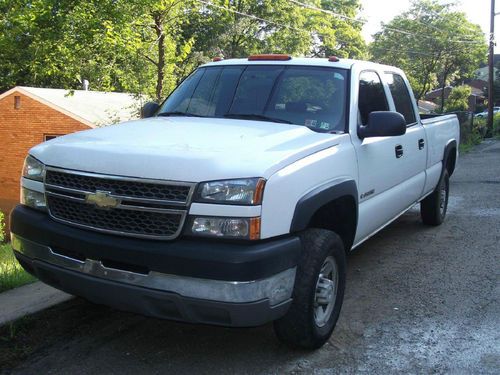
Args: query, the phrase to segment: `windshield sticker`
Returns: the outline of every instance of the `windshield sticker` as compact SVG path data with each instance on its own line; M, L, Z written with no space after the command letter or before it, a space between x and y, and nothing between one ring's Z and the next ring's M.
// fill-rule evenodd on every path
M330 128L330 123L326 122L321 122L320 124L320 128L324 130L329 130Z
M307 119L305 121L305 126L312 127L316 127L317 123L317 120Z

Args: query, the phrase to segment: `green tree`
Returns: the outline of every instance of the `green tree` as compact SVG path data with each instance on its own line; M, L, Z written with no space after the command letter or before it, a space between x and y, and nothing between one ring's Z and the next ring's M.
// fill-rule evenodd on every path
M436 0L413 0L409 10L396 17L383 27L382 31L374 35L374 39L369 48L374 60L379 62L397 66L405 70L412 85L415 95L419 99L431 89L439 87L443 88L452 83L456 83L472 77L475 70L486 57L487 45L480 27L468 21L465 14L461 12L454 11L451 5L444 5Z
M137 74L138 57L133 44L120 43L112 36L117 24L125 27L134 21L132 15L126 12L121 12L120 5L127 5L126 0L78 0L0 0L0 11L3 17L0 27L0 89L5 90L14 85L29 85L49 87L78 88L83 79L89 79L92 89L133 91L138 82ZM135 36L127 35L130 40Z
M331 54L348 57L362 57L367 48L361 35L361 23L344 19L318 10L320 8L353 18L359 13L360 5L358 0L352 0L341 2L330 0L314 0L295 2L288 0L213 0L209 2L205 2L197 16L192 14L190 18L191 22L185 32L196 37L194 52L201 51L208 55L229 58L244 57L254 53L285 53L302 56L327 56Z
M92 90L126 91L145 94L160 101L195 67L215 56L243 57L253 53L273 52L307 56L327 56L331 54L347 57L361 57L366 50L360 31L360 23L319 11L315 6L353 18L359 13L359 1L308 0L305 6L289 0L118 0L0 0L0 92L16 85L27 85L73 89L79 88L83 79L88 79Z
M462 85L464 86L454 87L445 102L444 108L444 112L467 111L469 107L469 98L471 94L471 86Z

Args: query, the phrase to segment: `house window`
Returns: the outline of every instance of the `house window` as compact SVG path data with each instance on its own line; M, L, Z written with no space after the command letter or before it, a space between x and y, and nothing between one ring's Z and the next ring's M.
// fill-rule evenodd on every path
M48 141L58 137L62 135L60 134L44 134L44 141Z
M20 109L21 107L21 97L19 96L15 96L14 99L14 108L16 109Z

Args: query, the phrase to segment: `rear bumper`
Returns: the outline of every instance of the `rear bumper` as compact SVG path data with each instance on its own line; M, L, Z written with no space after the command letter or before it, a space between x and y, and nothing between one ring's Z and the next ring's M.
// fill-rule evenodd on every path
M224 244L208 243L219 257L203 261L211 249L201 241L197 248L194 241L165 242L145 240L129 239L77 229L54 222L42 213L23 207L17 207L12 213L12 244L17 258L26 270L48 284L72 294L83 297L93 302L107 305L119 309L156 317L198 323L204 323L228 326L257 326L279 318L285 314L290 305L296 270L295 263L300 247L293 238L256 244ZM177 272L169 272L170 268L162 269L161 265L171 262L189 265L192 260L198 267L180 267ZM231 275L238 270L260 276L253 278L231 280ZM177 254L181 259L171 257L177 245L183 250L193 248L198 251ZM153 253L151 260L151 245L166 249L162 253ZM256 266L267 260L272 264L260 269ZM149 266L152 258L158 260L156 267ZM213 271L214 261L220 265L219 269ZM213 273L219 277L206 277ZM130 250L131 243L135 246Z

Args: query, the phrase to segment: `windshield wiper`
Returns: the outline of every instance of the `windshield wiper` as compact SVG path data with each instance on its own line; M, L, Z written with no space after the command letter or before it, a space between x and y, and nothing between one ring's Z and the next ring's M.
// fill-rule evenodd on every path
M204 116L191 113L184 112L178 111L174 111L172 112L165 112L157 114L157 116L162 116L166 117L173 116L177 116L194 117L206 117Z
M276 118L275 118L260 114L233 114L229 113L224 115L225 118L244 119L250 119L264 121L268 121L272 122L289 124L293 124L293 122L287 120Z

